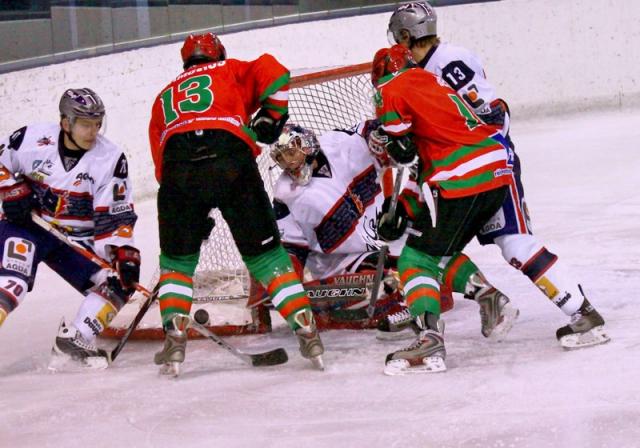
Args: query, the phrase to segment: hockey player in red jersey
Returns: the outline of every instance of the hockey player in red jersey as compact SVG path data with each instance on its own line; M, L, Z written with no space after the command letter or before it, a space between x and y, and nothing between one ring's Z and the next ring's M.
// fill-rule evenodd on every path
M273 56L266 54L248 62L227 58L225 49L217 36L208 33L187 36L181 50L184 72L162 90L153 104L149 136L157 178L159 182L158 205L161 253L160 257L159 304L166 336L164 349L155 355L155 362L168 372L178 369L184 358L186 343L185 331L193 295L193 275L198 261L201 242L207 238L214 224L208 217L210 210L217 206L228 224L235 242L249 271L268 291L274 305L298 337L301 354L321 369L324 349L316 329L308 298L281 243L272 208L255 161L260 149L255 140L271 145L277 139L287 119L289 72ZM257 111L255 117L249 122L251 115Z
M454 91L437 80L435 76L417 68L408 50L398 45L377 51L373 61L372 81L379 91L375 96L376 114L382 123L381 130L389 140L386 146L387 153L397 164L409 164L418 156L418 184L427 199L432 198L431 206L416 215L413 230L397 263L407 302L421 329L416 342L406 349L389 354L386 361L385 374L397 374L412 371L441 371L446 369L443 324L440 319L439 280L448 278L454 270L452 284L460 284L462 279L471 291L491 290L496 303L492 310L511 322L517 315L517 311L511 308L508 298L491 287L477 271L469 278L470 265L460 270L461 252L482 226L499 208L505 196L511 170L506 141L496 129L481 122ZM498 319L495 314L486 318ZM385 216L380 222L385 225ZM462 263L471 263L467 258Z
M32 288L39 263L43 262L56 272L85 297L74 320L67 324L63 318L53 347L50 368L55 369L63 366L66 361L73 360L91 367L107 367L107 352L94 346L96 338L130 297L139 278L140 254L134 246L133 228L137 219L132 202L132 190L126 157L122 150L99 133L105 114L105 106L100 97L90 88L65 90L59 103L60 123L28 125L19 129L0 143L0 196L3 202L3 218L0 222L0 246L2 250L2 266L0 270L0 322L18 306ZM33 211L74 241L112 263L115 271L102 269L48 232L31 221Z
M604 332L604 320L583 294L582 286L571 280L563 272L557 256L549 251L533 234L524 195L520 161L509 135L510 114L506 102L497 96L495 88L486 78L483 66L477 56L465 48L441 42L437 35L437 17L435 9L426 2L412 2L400 6L390 18L388 32L389 40L409 49L420 67L435 75L457 92L464 101L484 122L497 126L508 142L513 155L513 170L507 196L500 210L479 230L478 241L482 244L495 244L499 246L506 261L525 275L562 311L571 318L570 324L558 329L556 335L561 345L567 348L583 347L607 342L609 338Z

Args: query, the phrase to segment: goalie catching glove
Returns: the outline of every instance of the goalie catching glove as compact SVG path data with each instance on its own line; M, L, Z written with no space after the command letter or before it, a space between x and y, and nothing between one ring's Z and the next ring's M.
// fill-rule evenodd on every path
M261 108L249 123L249 126L255 133L259 142L269 145L275 143L280 135L285 124L289 117L287 113L284 114L278 119L273 118L267 109Z
M139 281L140 273L140 267L141 259L139 250L130 246L122 246L114 249L114 256L111 264L118 274L122 286L126 289L132 290Z
M381 213L378 214L377 219L377 227L378 237L384 241L391 241L399 239L404 233L407 227L408 221L408 215L404 206L401 202L398 202L396 206L395 215L391 216L389 213L391 198L389 197L384 200Z

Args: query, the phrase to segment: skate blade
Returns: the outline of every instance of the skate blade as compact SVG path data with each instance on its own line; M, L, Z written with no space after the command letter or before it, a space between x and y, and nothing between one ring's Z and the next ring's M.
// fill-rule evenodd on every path
M87 370L105 370L109 365L107 358L101 357L89 357L82 360L77 360L70 357L70 356L53 352L47 367L50 372L77 372Z
M610 337L606 334L603 326L597 326L587 332L578 334L566 335L559 340L560 345L566 350L572 350L604 344L610 341Z
M412 329L408 328L400 331L392 332L387 332L376 330L376 339L382 341L394 341L412 339L416 339L416 333Z
M491 333L487 338L493 342L500 342L505 339L512 328L519 315L519 309L512 306L509 302L503 309L500 322L496 326Z
M179 376L180 372L180 364L182 363L176 362L169 362L162 365L159 370L160 375L161 375L174 378Z
M309 358L314 368L323 372L325 368L323 359L321 355L319 355Z
M446 371L446 365L444 359L439 356L423 357L423 364L413 365L412 367L408 360L401 359L391 360L385 365L384 374L390 376L398 376L411 374L437 373Z

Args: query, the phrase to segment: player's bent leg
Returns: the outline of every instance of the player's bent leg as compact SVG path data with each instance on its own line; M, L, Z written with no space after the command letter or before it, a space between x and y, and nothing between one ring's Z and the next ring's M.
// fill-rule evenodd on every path
M532 281L542 293L567 315L571 317L570 324L557 330L557 337L561 345L566 348L577 348L609 342L609 338L604 331L604 319L585 297L581 286L576 282L570 279L563 270L557 256L546 249L533 235L523 234L516 234L502 236L495 239L495 243L501 248L504 258L513 266L518 269Z
M158 286L158 297L165 336L165 342L162 350L156 353L154 357L154 363L161 366L160 373L175 376L179 375L180 365L184 361L186 352L187 335L186 331L190 322L189 318L193 297L193 276L199 257L198 253L186 256L172 256L162 253L160 257L160 263L161 271Z
M438 278L441 274L441 270L438 266L441 261L442 257L432 256L410 247L406 246L402 252L398 265L401 281L404 286L405 295L411 314L416 318L416 325L419 330L416 340L410 346L386 355L384 374L390 375L400 375L410 373L440 372L446 370L445 358L446 354L443 335L444 331L444 323L439 318L441 308Z
M272 300L273 305L287 322L298 338L302 356L311 360L317 368L323 368L321 356L324 352L324 348L318 333L309 300L298 276L293 268L289 256L281 245L277 246L257 256L242 256L249 271L266 289Z
M19 277L10 275L0 275L0 327L7 317L22 301L26 295L28 290L27 283L25 280Z
M496 341L503 340L512 327L519 314L519 310L513 306L507 296L490 284L484 275L480 272L478 267L463 253L458 252L449 259L444 269L443 282L457 292L463 293L466 297L479 303L481 320L481 331L484 336Z

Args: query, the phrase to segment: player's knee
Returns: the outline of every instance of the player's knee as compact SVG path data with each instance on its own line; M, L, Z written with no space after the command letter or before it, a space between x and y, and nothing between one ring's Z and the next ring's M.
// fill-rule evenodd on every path
M504 259L517 269L521 270L543 247L538 241L535 236L528 234L514 234L501 236L495 239L495 243L500 247Z
M28 290L28 286L26 281L20 278L12 276L0 276L0 325L7 315L15 309L22 301L26 295Z

